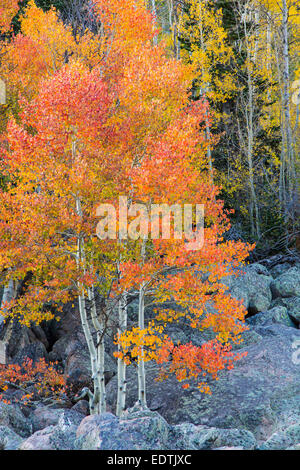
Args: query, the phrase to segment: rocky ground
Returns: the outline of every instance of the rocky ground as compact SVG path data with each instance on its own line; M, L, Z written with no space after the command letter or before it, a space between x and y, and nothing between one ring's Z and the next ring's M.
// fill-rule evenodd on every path
M151 363L147 368L147 387L149 411L139 411L134 407L137 397L136 371L132 365L128 369L128 413L120 420L114 416L116 397L116 364L112 356L112 340L107 340L107 369L106 376L109 411L102 416L88 416L87 402L81 401L75 405L71 400L54 404L39 403L31 409L0 402L0 449L162 449L166 450L235 448L240 449L300 449L300 261L294 258L276 256L263 262L250 265L241 276L226 279L232 294L239 299L243 298L248 312L247 322L249 329L244 335L244 341L239 348L248 352L247 356L236 364L234 369L221 374L220 380L212 384L212 396L201 395L195 387L185 390L173 379L156 383L157 369ZM66 308L60 322L27 329L14 324L1 331L3 336L10 337L8 354L11 362L22 362L26 355L34 360L43 357L52 361L59 361L64 367L65 373L75 392L90 382L89 357L76 311ZM202 334L188 328L178 329L175 325L169 330L172 338L201 344L205 339Z

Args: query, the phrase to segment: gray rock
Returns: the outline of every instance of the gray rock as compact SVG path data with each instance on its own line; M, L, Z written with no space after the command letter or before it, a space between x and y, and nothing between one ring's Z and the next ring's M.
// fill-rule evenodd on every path
M260 445L259 450L283 450L291 448L298 445L300 441L300 422L292 425L285 429L285 430L274 433L268 440Z
M87 347L85 343L85 340L81 332L75 331L62 337L55 343L49 356L52 361L60 361L63 363L65 371L65 375L69 384L73 386L75 393L85 386L91 386L91 371L90 360Z
M83 414L73 410L65 410L60 416L58 422L58 427L62 430L66 430L71 427L78 427L81 422L82 422L83 418Z
M280 431L273 434L272 435L268 440L259 446L259 450L282 450L286 449L292 445L292 441L284 432Z
M261 341L262 341L263 337L257 332L254 329L250 328L249 329L242 333L241 336L241 342L233 345L233 350L238 350L246 347L252 344L255 344Z
M250 265L249 266L250 269L255 271L258 274L266 276L270 276L271 275L269 271L266 266L263 265L259 263L254 263Z
M31 329L20 325L16 319L7 322L0 331L0 340L4 340L7 344L6 350L7 352L7 357L10 363L16 363L22 365L27 358L33 359L34 364L42 358L48 359L47 347L49 347L49 344L45 334L40 326L33 326Z
M229 451L237 451L244 450L243 447L219 447L221 448L216 448L213 450Z
M247 319L247 324L255 326L263 326L268 325L274 323L280 323L290 327L295 327L294 323L291 319L289 315L286 307L280 306L276 306L278 307L274 307L266 312L259 313Z
M300 296L300 270L299 266L295 266L286 271L282 274L276 279L272 282L271 287L274 297L295 297Z
M14 362L19 364L22 365L27 358L32 359L33 363L34 364L42 359L48 360L48 354L46 349L43 343L41 342L36 342L27 345L20 350L14 357Z
M257 444L256 440L253 434L249 431L242 429L218 429L218 435L213 448L220 448L226 447L233 448L237 448L245 450L252 450L256 448Z
M156 410L171 424L177 424L185 422L219 428L234 428L245 429L253 433L257 440L266 440L280 427L285 427L300 419L300 365L293 360L295 338L300 341L300 331L280 324L274 324L269 326L255 327L255 331L264 339L243 348L248 352L247 356L240 361L236 362L233 370L221 372L219 381L211 383L212 395L203 395L193 386L184 391L174 377L162 382L155 382L158 375L157 365L147 363L147 395L148 405L151 410ZM132 406L137 399L136 372L135 367L128 367L128 396L127 405ZM116 402L116 381L114 377L107 387L107 395L110 406L113 410Z
M16 434L13 430L6 426L0 426L0 450L17 450L21 444L23 440L18 434Z
M170 450L178 450L182 449L191 450L210 450L217 438L217 432L216 428L204 426L197 426L191 423L186 422L172 427L170 432L168 446Z
M86 400L81 400L78 402L71 408L72 410L82 414L85 416L87 416L88 415L90 411L89 404Z
M56 409L50 408L46 406L40 405L31 413L30 418L33 428L33 432L38 431L50 426L54 426L58 424L59 419L62 414L63 416L64 410L62 409Z
M298 450L299 452L300 448L300 443L299 443L294 446L288 448L285 450Z
M200 346L216 337L216 333L210 328L201 331L186 324L171 323L166 326L165 332L172 340L175 344L179 342L183 344L191 343L196 346ZM232 346L235 351L251 344L256 343L262 340L262 336L255 331L251 328L250 328L241 334L242 341L239 343ZM209 308L212 310L212 307Z
M60 443L57 442L56 435L57 428L54 426L50 426L36 432L27 439L20 445L19 450L61 450ZM67 448L63 450L68 450Z
M109 413L101 415L90 416L84 419L80 425L77 431L76 449L87 450L128 450L141 449L164 450L207 450L225 446L234 447L239 446L244 449L254 449L256 446L256 441L252 433L248 431L235 429L222 429L212 428L205 426L196 426L190 423L185 423L175 426L169 426L163 418L157 412L143 411L134 411L134 408L128 411L127 415L120 419Z
M46 350L48 350L50 346L46 335L45 332L40 325L38 325L32 324L31 328L30 328L37 339L39 341L45 346Z
M300 323L300 297L292 297L290 298L284 298L280 299L283 305L286 307L291 318L298 324Z
M242 267L240 271L242 273L238 277L234 276L228 276L221 281L228 286L230 294L238 300L242 300L247 310L253 314L268 310L271 303L272 297L270 286L273 279L268 273L268 272L264 266L258 264Z
M285 432L293 442L295 444L296 444L300 443L300 420L299 422L288 427L285 431Z
M84 418L77 431L76 449L85 450L162 450L167 448L169 432L169 427L167 423L158 413L147 411L132 411L130 410L125 418L119 419L110 413L106 413L102 415L95 415Z
M0 426L6 426L12 429L16 433L22 437L27 437L31 434L32 430L32 425L28 419L24 416L18 405L14 404L6 404L0 401Z
M184 423L176 426L173 426L169 440L169 449L174 450L208 450L226 447L237 447L250 450L256 448L257 443L253 434L247 430L231 429L220 429L212 427L200 426L196 426L190 423Z
M271 267L270 272L274 279L275 279L291 268L291 265L287 262L285 262L281 264L278 264L272 268Z
M70 411L64 411L59 418L58 423L56 426L51 425L32 434L28 439L24 441L19 448L21 450L73 450L76 436L76 431L83 417L83 415L74 411L68 410Z
M82 331L76 331L61 338L55 343L49 356L52 361L61 361L64 365L65 371L65 375L67 379L67 383L72 386L75 393L79 392L84 387L91 387L91 367L90 358L86 342ZM105 363L106 369L105 373L106 383L115 374L117 369L116 362L110 355L106 353L105 358Z

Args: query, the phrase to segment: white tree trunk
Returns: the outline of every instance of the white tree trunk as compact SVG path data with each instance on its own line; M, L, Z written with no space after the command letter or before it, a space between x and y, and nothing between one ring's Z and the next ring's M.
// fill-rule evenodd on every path
M138 402L142 409L147 408L146 395L146 380L145 369L144 354L144 350L142 346L141 351L141 356L138 362ZM145 287L143 282L139 292L139 329L143 330L145 327L144 308L145 310Z
M289 33L288 29L289 15L287 0L282 0L282 22L283 44L283 59L284 63L283 72L283 105L284 127L286 148L285 149L286 156L288 196L289 210L291 216L293 217L294 213L293 203L295 182L295 168L292 133L291 127L290 106L290 88L289 67L290 69L289 60Z
M157 28L157 13L156 4L156 0L151 0L152 6L152 13L154 21L154 28ZM155 33L153 41L154 45L157 45L158 43L158 37L157 33Z
M94 285L88 292L89 300L91 304L91 317L94 328L97 333L97 344L96 348L97 364L97 368L95 374L95 384L97 392L99 396L99 412L100 414L106 411L106 400L105 377L105 346L104 337L105 329L104 324L101 318L99 319L97 314L97 310L95 296L95 290Z
M99 385L100 389L99 400L100 398L99 411L100 414L106 412L106 399L105 376L105 354L104 331L104 327L101 332L97 334L98 342L98 357L99 369L97 372L97 386Z
M4 287L4 289L1 304L1 310L5 313L6 309L5 305L9 303L15 298L16 294L17 285L16 282L12 279L10 279L8 285ZM0 314L0 324L4 321L4 317Z
M252 235L256 235L259 239L261 234L260 232L259 211L254 180L253 156L254 142L254 101L255 87L253 81L252 72L250 64L252 59L251 54L251 45L250 47L248 37L249 33L247 29L246 16L244 14L244 30L247 53L247 63L248 100L245 112L247 128L247 158L249 174L250 202L250 222ZM255 50L253 60L255 64L256 59L256 52ZM255 211L255 217L253 216Z
M99 375L97 372L99 369L97 353L88 321L87 314L85 299L84 295L80 294L78 298L79 302L79 309L82 327L88 347L90 356L93 382L94 388L92 399L90 401L90 411L91 415L100 413L100 405L99 407L100 399L100 390ZM81 290L82 286L78 284L78 289Z
M91 317L93 325L97 333L97 345L95 346L88 318L85 297L84 288L80 282L77 283L79 293L78 297L79 303L79 309L82 326L89 351L91 363L93 386L94 386L93 395L90 399L90 414L100 414L106 411L106 397L105 390L104 367L105 356L104 335L104 327L97 317L97 312L94 292L94 288L88 290L88 296L91 303ZM77 249L77 260L78 266L85 266L86 261L85 257L84 240L82 236L78 234ZM78 215L82 217L81 201L79 197L76 197L76 210Z
M125 410L126 406L126 393L127 389L126 372L126 365L124 360L118 357L118 389L117 404L116 413L119 418ZM119 308L119 322L118 333L121 334L125 332L127 328L127 295L128 294L124 293L119 301L118 310ZM122 351L120 345L118 345L118 352Z
M211 139L211 133L208 118L208 114L207 109L205 113L206 131L206 137L208 145L207 150L207 156L209 167L209 172L212 185L213 183L213 166L212 162L211 145L210 143Z

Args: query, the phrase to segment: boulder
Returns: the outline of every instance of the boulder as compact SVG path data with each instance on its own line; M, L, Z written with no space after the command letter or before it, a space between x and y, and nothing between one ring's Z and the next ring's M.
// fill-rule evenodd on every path
M219 447L221 448L216 448L213 450L229 451L237 451L244 450L243 447Z
M13 430L6 426L0 426L0 451L3 450L17 450L21 444L23 440L20 436L13 431Z
M295 266L284 272L273 281L271 285L272 292L274 297L300 297L300 266Z
M173 450L211 450L226 447L239 447L240 449L251 450L255 449L257 445L256 439L252 433L246 430L234 429L220 429L212 427L202 426L196 426L190 423L184 423L173 427L172 428L169 439L169 445L168 449Z
M179 342L183 344L191 343L190 342L196 346L200 346L216 337L216 333L210 328L200 331L185 324L185 325L175 323L171 323L166 326L165 332L172 340L175 344ZM234 350L240 349L251 344L256 343L262 340L262 336L255 331L251 328L250 328L241 334L242 341L239 343L232 346Z
M65 410L60 408L58 409L54 409L47 406L40 405L30 414L30 419L32 423L33 431L34 432L38 431L50 426L54 426L58 424L59 419L63 414Z
M238 343L233 345L232 349L235 350L243 349L248 346L259 342L262 341L263 337L257 332L254 329L250 328L248 330L244 331L241 335L241 342Z
M185 422L212 427L245 429L253 433L257 440L266 440L280 427L287 426L300 419L300 383L299 379L300 367L298 361L293 361L294 347L296 340L300 342L300 331L281 324L274 324L266 326L255 327L255 331L264 339L240 349L248 352L247 356L240 361L236 362L233 370L221 372L219 381L211 382L212 395L202 395L195 385L185 391L173 376L162 382L155 382L158 375L158 367L152 363L147 363L147 398L149 409L158 411L166 420L170 424L177 424ZM128 385L128 395L127 406L131 406L137 401L137 375L135 367L131 366L127 369ZM110 407L114 410L116 399L117 382L113 377L107 388L107 394Z
M287 309L290 316L297 324L300 324L300 297L292 297L290 298L284 298L280 299L282 303Z
M224 448L224 447L236 449L249 450L253 450L256 448L257 444L256 440L253 434L249 431L241 429L217 429L217 438L212 449L217 448Z
M20 445L19 450L58 450L62 449L61 444L62 439L60 435L58 435L57 428L54 426L50 426L36 432L27 439ZM68 448L66 449L63 450L68 450Z
M66 430L70 427L78 427L79 425L82 421L84 417L83 417L82 413L72 410L65 410L59 418L58 422L58 426L61 431Z
M270 276L266 268L259 264L253 264L253 265L242 267L239 272L240 273L237 277L234 275L225 277L222 282L229 287L229 291L232 296L238 300L242 300L249 313L252 314L265 311L269 309L272 299L272 295L270 287L273 280L272 276Z
M167 423L158 413L149 411L140 411L130 410L123 419L119 419L111 413L105 413L102 415L95 415L86 417L82 422L77 430L76 449L85 450L163 450L167 448L169 433L169 427Z
M72 410L80 413L84 415L85 416L89 415L90 410L88 401L84 400L80 400L71 408Z
M51 425L34 433L20 445L19 450L73 450L76 436L76 430L83 418L83 415L74 411L69 410L63 412L60 417L56 426Z
M259 450L283 450L291 448L300 444L300 421L292 425L285 429L285 430L274 433L268 440L260 445Z
M287 262L283 262L285 263L278 264L271 268L270 271L270 272L274 279L278 278L280 276L291 268L291 264Z
M22 437L28 437L32 432L32 425L28 419L24 416L18 404L6 404L0 401L0 426L5 426L11 429L17 434Z
M294 446L288 448L285 450L298 450L299 452L300 448L300 443L299 443Z
M17 363L22 365L26 358L32 359L34 363L38 361L42 358L48 359L48 355L46 347L48 346L47 338L40 327L36 327L32 329L22 326L15 320L10 320L2 327L0 334L0 340L3 340L7 345L6 349L7 357L9 363Z
M79 329L60 338L54 345L48 357L53 361L58 361L63 363L68 385L71 385L74 393L78 393L83 387L91 387L91 367L90 358L87 345L81 327ZM105 363L106 369L105 374L106 382L110 381L110 378L116 374L117 367L116 362L107 352L105 358Z
M171 432L169 438L169 446L170 450L179 450L183 449L190 450L206 450L211 449L213 445L217 438L217 429L212 427L204 426L197 426L191 423L186 422L175 426L171 426Z
M22 365L27 358L32 359L33 363L34 364L42 359L48 360L48 354L46 349L43 343L41 342L36 342L27 345L20 349L13 359L13 362Z
M254 326L263 326L274 323L278 323L283 324L290 327L295 327L295 323L292 320L289 315L286 307L282 306L274 307L266 312L259 313L247 319L247 324Z
M255 449L257 444L252 432L236 429L220 429L203 426L196 426L190 423L185 423L175 426L169 426L165 420L156 412L152 412L148 410L139 410L136 406L127 411L121 419L109 413L91 416L84 419L77 430L76 449L85 450L136 450L140 449L147 450L206 450L225 446L230 447L240 447L244 449Z

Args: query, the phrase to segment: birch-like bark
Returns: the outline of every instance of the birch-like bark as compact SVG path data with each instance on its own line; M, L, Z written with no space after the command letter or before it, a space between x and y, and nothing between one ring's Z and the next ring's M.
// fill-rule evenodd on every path
M211 146L210 142L211 138L211 132L208 117L208 112L206 108L205 115L206 135L207 145L208 143L207 152L207 156L209 167L209 171L211 182L212 184L213 182L213 166L212 161ZM206 46L204 38L203 27L203 18L202 5L201 2L199 6L200 8L200 16L199 27L200 35L201 49L206 52ZM208 87L209 87L209 83L208 83L204 85L204 88L202 92L206 95ZM208 104L208 99L207 101L207 106Z
M283 122L283 112L281 112L281 121L280 125L281 137L281 162L280 166L279 187L279 199L282 213L285 213L286 207L287 206L286 201L286 187L285 183L286 179L285 177L286 169L286 159L285 150L286 146L284 129ZM280 65L279 52L277 42L275 39L274 46L277 72L281 97L281 107L284 100L283 95L282 75L280 69Z
M251 55L250 46L248 42L248 33L246 19L246 15L244 15L244 31L246 43L247 55L247 70L248 100L245 112L247 129L247 158L249 174L250 202L250 217L251 231L252 235L256 234L259 239L260 237L259 212L254 180L253 156L254 142L254 94L255 90L252 78L252 73L250 64L251 62ZM254 219L254 211L255 213L255 222Z
M10 279L7 286L4 287L4 289L1 304L1 310L5 313L6 309L5 305L9 303L13 300L15 299L16 293L16 282L12 279ZM4 317L0 314L0 324L4 321Z
M98 320L96 307L94 287L88 289L88 296L91 306L91 317L93 325L97 335L97 344L95 345L91 329L89 323L84 288L81 282L77 283L78 293L79 311L83 330L88 347L91 363L93 387L94 387L93 394L89 393L90 414L100 414L106 411L105 377L104 376L105 357L104 330L103 324ZM84 236L78 233L77 242L77 251L76 256L78 268L86 269L86 261L84 241ZM76 195L75 201L77 214L81 220L83 216L81 202L79 195ZM74 162L76 158L76 138L74 138L72 144L72 158Z
M177 7L173 5L174 22L173 23L173 34L174 52L174 56L178 61L180 58L180 47L179 34L179 30L178 26L179 24L178 7Z
M213 169L212 158L210 140L211 142L211 133L208 118L208 114L207 109L205 113L206 131L206 137L208 145L207 150L207 156L209 167L209 172L212 185L213 183Z
M141 408L143 409L147 408L146 393L146 379L145 368L144 353L144 349L145 348L141 347L141 355L138 361L138 401ZM139 304L138 321L140 330L144 330L145 326L145 289L146 287L144 282L140 285L139 296ZM142 243L141 253L141 257L144 263L146 248L146 239L144 239Z
M79 309L82 327L88 347L91 363L93 385L94 385L93 397L90 401L90 413L91 415L100 413L100 405L99 407L100 399L100 386L97 373L98 367L98 362L97 353L88 321L87 314L85 298L82 287L79 283L78 288L80 293L78 297L79 305Z
M288 183L289 202L292 203L294 194L295 174L295 166L293 148L293 143L291 126L290 107L290 91L289 70L290 66L289 63L289 33L288 29L289 15L287 0L282 0L282 22L283 44L283 59L284 63L283 72L283 104L284 124L286 147L286 155ZM291 212L293 217L293 203L290 208Z
M146 379L145 370L144 353L144 349L145 348L141 347L141 356L138 362L138 402L142 409L147 408L146 395ZM140 287L139 296L139 329L143 330L145 327L145 319L144 315L145 305L145 286L143 282Z
M99 319L97 313L97 309L95 297L95 289L93 285L88 291L89 300L91 305L91 317L94 329L96 330L97 338L96 354L97 356L97 366L95 378L96 386L97 391L99 391L99 414L106 412L106 399L105 376L105 347L104 336L105 330L104 323L102 318Z
M167 0L168 12L169 30L172 31L173 29L173 0Z
M117 402L116 413L119 418L125 410L126 406L126 393L127 389L126 372L126 363L122 358L118 358L118 389ZM119 312L118 311L119 317L118 334L121 335L126 331L127 327L127 317L128 319L127 310L127 295L125 292L120 298L118 306ZM118 352L121 352L121 347L118 343Z
M106 399L105 376L105 352L104 333L104 329L102 329L98 335L98 359L99 369L97 372L97 385L100 381L99 385L100 389L100 394L99 399L100 397L99 412L100 414L106 412Z
M254 91L250 72L248 72L248 88L249 86L248 95L248 110L246 111L247 131L247 138L248 142L247 149L247 157L249 173L250 199L250 203L251 207L250 212L251 228L253 236L256 232L257 237L260 238L259 212L254 180L253 155L254 134L253 129L253 97ZM255 225L254 222L254 210L255 212Z
M152 12L154 23L154 29L158 28L157 27L157 15L156 0L151 0L152 6ZM153 39L154 46L158 44L158 36L156 32Z

